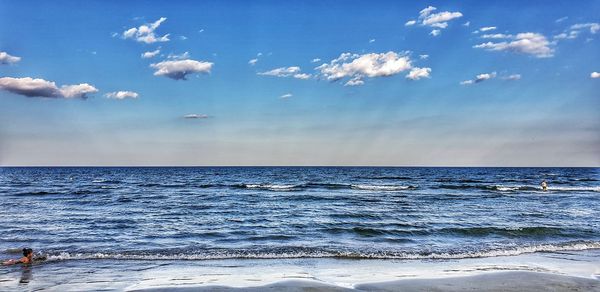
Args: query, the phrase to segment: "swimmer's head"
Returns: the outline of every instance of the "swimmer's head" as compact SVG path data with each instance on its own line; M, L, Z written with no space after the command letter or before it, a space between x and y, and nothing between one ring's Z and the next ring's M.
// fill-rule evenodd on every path
M33 254L33 250L30 248L23 248L23 256L28 257Z

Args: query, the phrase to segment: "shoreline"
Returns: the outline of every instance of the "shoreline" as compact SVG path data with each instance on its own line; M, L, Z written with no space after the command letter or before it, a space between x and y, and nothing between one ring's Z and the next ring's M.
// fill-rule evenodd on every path
M321 291L447 291L479 291L484 287L485 291L578 291L600 291L600 280L586 278L545 273L513 271L505 272L489 272L477 275L426 279L408 279L382 282L358 284L350 288L333 285L312 280L287 280L259 286L243 287L236 287L216 285L180 287L166 287L135 290L129 291L146 291L150 292L171 291L183 292L192 291Z
M285 259L243 259L187 261L133 260L116 260L110 259L50 261L34 265L30 269L14 266L0 268L0 290L18 289L33 290L43 289L55 291L90 290L145 291L260 291L264 290L279 291L358 291L362 290L397 291L452 291L453 287L458 287L456 292L483 287L505 291L600 291L600 248L582 251L544 252L521 255L466 259L430 260L363 260L315 258Z

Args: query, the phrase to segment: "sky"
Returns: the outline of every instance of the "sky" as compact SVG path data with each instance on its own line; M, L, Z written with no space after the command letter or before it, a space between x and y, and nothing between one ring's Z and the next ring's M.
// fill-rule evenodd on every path
M0 166L67 165L293 165L452 166L600 166L600 1L84 1L0 1Z

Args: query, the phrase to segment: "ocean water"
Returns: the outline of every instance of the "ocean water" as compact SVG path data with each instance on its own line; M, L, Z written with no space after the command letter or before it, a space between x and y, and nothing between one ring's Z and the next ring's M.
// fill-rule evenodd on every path
M46 262L67 263L78 260L146 261L243 259L316 258L364 259L452 259L490 257L537 252L600 249L600 168L418 168L328 167L246 167L50 168L0 168L0 258L17 257L21 247L32 247ZM539 186L542 179L548 182L550 190L543 192Z

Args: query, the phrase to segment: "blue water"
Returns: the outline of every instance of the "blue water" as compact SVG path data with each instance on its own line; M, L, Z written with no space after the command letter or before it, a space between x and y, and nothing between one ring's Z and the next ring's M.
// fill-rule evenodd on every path
M0 258L13 257L20 247L29 246L49 261L68 261L77 259L152 260L178 259L197 260L229 258L285 258L306 257L422 259L484 257L546 251L577 250L600 248L600 168L423 168L301 167L129 168L83 168L0 168ZM550 189L543 193L538 184L545 179Z

